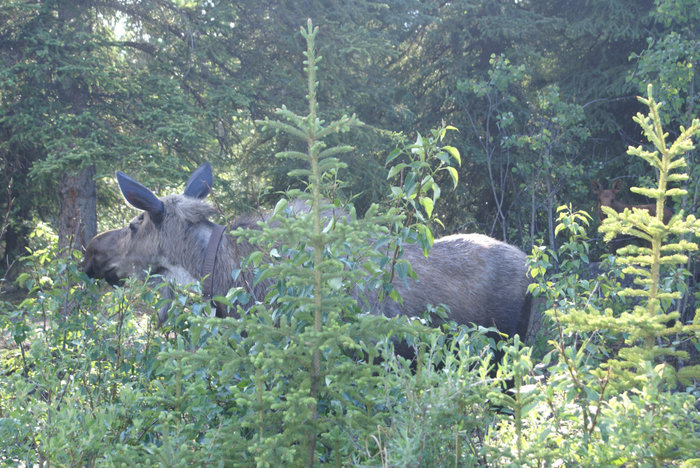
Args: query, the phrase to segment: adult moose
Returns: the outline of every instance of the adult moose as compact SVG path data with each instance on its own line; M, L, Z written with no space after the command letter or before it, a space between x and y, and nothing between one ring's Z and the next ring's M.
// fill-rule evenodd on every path
M223 228L209 220L216 210L203 199L209 194L212 184L211 166L207 163L196 170L190 177L183 193L159 198L145 187L122 173L116 172L119 186L126 201L142 212L125 227L97 234L87 245L83 269L92 278L104 278L113 285L130 276L145 276L146 271L161 275L168 280L182 284L190 284L203 278L211 278L211 284L203 284L203 289L210 288L209 295L225 295L231 287L245 287L241 279L233 280L231 273L256 247L242 238L221 234ZM449 318L460 324L473 323L488 327L494 326L507 335L519 334L524 338L529 321L530 299L527 288L529 282L525 254L515 247L480 234L446 236L435 241L428 258L423 255L422 249L414 245L406 245L404 256L411 264L418 278L407 285L398 279L393 284L403 298L403 305L388 299L381 303L371 297L366 298L373 312L394 316L401 314L411 316L422 314L428 304L445 304L449 310ZM243 227L257 228L251 216L234 221L232 228ZM269 283L255 285L254 296L262 298ZM159 321L165 321L167 310L160 310ZM294 204L299 211L304 205Z
M616 199L616 195L621 190L622 182L618 179L613 182L611 188L603 189L599 182L594 180L592 184L594 192L598 197L598 215L601 222L604 217L601 207L606 206L611 208L617 212L623 212L626 208L631 210L638 209L648 211L651 216L656 216L656 204L647 204L633 205L625 203ZM616 251L624 246L638 241L634 236L618 236L610 242L609 246L611 253L616 253ZM665 206L663 216L663 223L666 225L674 213Z

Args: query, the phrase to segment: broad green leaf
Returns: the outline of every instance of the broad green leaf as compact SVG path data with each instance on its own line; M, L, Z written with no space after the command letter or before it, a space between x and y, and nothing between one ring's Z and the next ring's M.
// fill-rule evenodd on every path
M432 218L433 206L434 208L433 200L430 198L424 197L420 199L421 206L422 205L423 206L426 212L428 218Z
M447 170L451 177L453 181L453 188L456 188L458 184L458 180L459 178L458 173L456 169L452 167L446 167L445 169Z
M390 179L397 175L397 174L407 166L405 163L401 163L391 167L388 174L387 179Z
M395 148L387 157L386 161L385 162L385 166L395 159L401 154L402 154L402 150L399 148Z
M458 165L462 166L461 165L461 157L459 152L458 149L452 146L446 146L442 147L442 149L447 152L457 161Z

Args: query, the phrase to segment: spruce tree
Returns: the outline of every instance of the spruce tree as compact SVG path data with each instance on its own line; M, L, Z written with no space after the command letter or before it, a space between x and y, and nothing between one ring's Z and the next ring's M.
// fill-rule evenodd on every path
M645 160L658 175L657 187L631 187L632 191L655 200L655 214L640 208L627 209L619 213L608 207L601 207L606 216L600 228L608 242L620 234L635 236L643 241L643 245L629 245L619 250L617 260L623 267L623 273L634 276L634 286L621 290L620 295L638 299L632 310L615 317L606 312L593 314L576 314L566 319L567 324L580 330L606 329L624 335L626 346L620 350L617 359L609 361L607 365L631 378L647 362L656 362L664 358L687 359L687 352L675 348L670 337L678 334L696 336L700 328L697 323L684 324L679 321L680 313L671 309L672 302L681 299L681 293L666 280L673 269L681 268L688 260L687 252L698 250L697 244L679 236L700 231L700 221L692 214L677 213L664 224L664 209L669 198L686 195L685 189L675 186L688 179L684 153L694 148L692 139L700 133L700 120L695 119L688 129L681 127L679 135L670 145L666 140L669 135L662 129L661 103L654 100L650 84L647 98L640 97L639 101L650 109L647 115L639 113L633 118L641 127L644 135L653 146L653 151L642 147L630 147L627 153ZM697 375L700 366L683 368L684 375Z

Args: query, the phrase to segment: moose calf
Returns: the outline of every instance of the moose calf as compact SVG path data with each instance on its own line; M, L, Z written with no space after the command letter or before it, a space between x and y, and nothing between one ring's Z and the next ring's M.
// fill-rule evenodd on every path
M611 188L607 189L603 189L599 182L594 180L592 184L593 189L599 200L598 205L598 215L600 220L603 221L604 215L601 207L606 206L611 208L617 212L622 212L626 209L638 209L648 211L651 216L656 216L656 204L650 204L632 205L620 201L615 198L620 189L622 184L618 178L613 184ZM610 241L609 246L611 253L615 253L621 248L627 245L633 244L639 241L636 237L629 235L621 235ZM663 216L663 221L666 225L674 213L665 206Z

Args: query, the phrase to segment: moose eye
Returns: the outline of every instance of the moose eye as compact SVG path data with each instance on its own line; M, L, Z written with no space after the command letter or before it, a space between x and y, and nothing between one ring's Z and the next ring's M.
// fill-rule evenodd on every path
M131 234L135 234L137 231L144 218L143 214L141 214L135 219L129 223L129 227Z

